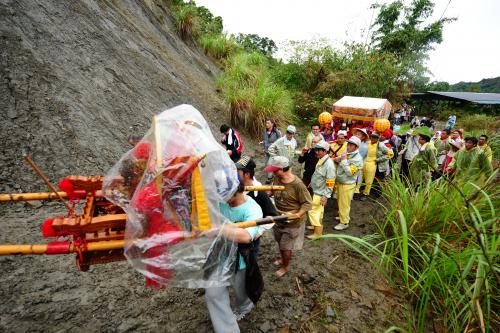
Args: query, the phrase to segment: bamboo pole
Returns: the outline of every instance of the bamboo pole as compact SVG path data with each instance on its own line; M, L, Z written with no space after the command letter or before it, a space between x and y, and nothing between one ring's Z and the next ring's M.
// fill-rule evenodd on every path
M0 194L0 202L20 201L43 200L58 200L60 196L65 199L68 198L67 192L60 191L56 193L52 192L44 192L22 193L12 193ZM254 191L280 191L284 190L284 186L268 185L264 185L262 186L245 186L245 191L251 192ZM103 197L104 195L103 190L99 190L95 192L95 197Z
M0 245L0 255L26 255L49 254L60 254L82 252L102 251L106 250L121 249L124 247L125 241L123 238L122 240L100 241L87 243L85 248L82 247L78 248L73 242L67 242L67 249L63 248L65 252L61 251L61 253L47 253L51 244L22 244ZM284 215L273 217L268 217L255 220L240 222L226 225L224 226L239 228L244 228L279 222L285 222L291 220L295 220L301 218L297 215L294 214L290 215ZM64 244L62 241L60 244Z
M69 212L73 210L61 196L59 196L57 191L47 178L42 172L34 163L31 159L28 154L25 153L24 156L25 159L28 163L38 175L45 183L54 193L60 200L65 206L68 210Z

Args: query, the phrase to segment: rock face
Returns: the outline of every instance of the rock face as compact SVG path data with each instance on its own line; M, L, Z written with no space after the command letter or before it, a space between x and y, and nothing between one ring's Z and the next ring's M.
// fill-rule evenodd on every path
M192 104L205 115L213 128L224 121L224 106L217 96L214 87L214 76L218 71L217 66L196 47L185 43L177 36L171 15L163 0L82 1L0 0L0 102L2 119L0 123L0 192L41 190L45 187L23 160L22 154L25 150L54 183L68 174L101 174L109 169L128 148L126 141L129 134L143 134L149 127L152 116L169 107L184 103Z

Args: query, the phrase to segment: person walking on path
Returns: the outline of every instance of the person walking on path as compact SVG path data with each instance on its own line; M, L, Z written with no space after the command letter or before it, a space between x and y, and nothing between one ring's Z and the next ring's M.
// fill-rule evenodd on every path
M294 164L293 163L296 147L297 149L297 143L294 137L296 130L295 126L289 125L286 130L286 134L282 137L274 142L269 148L268 150L270 157L275 157L279 156L286 157L289 161L290 165Z
M266 129L264 130L263 137L263 141L260 143L263 145L263 149L266 157L265 163L267 166L267 163L270 157L269 151L268 150L271 145L280 138L281 138L281 133L273 120L267 119L265 125ZM268 174L267 175L267 183L270 183L273 175L270 173Z
M340 159L337 171L335 188L336 188L339 211L340 223L335 226L334 229L339 230L343 230L348 228L350 220L350 212L351 204L355 188L358 171L362 169L363 165L363 160L361 155L359 152L359 148L361 144L361 140L356 136L352 136L348 141L347 151L337 159Z
M235 293L236 306L234 312L231 310L229 292L228 287L214 287L205 289L205 299L215 333L236 332L240 332L239 327L237 322L252 310L254 304L247 295L245 280L247 265L239 253L236 260L237 270L231 279L231 283ZM221 213L232 222L238 222L258 219L262 217L262 211L258 204L252 199L244 194L244 187L241 183L238 190L234 195L227 203L223 203L220 207ZM222 236L237 243L247 244L253 241L255 237L261 233L260 227L251 227L242 229L231 227L224 227L221 231Z
M241 139L240 134L235 130L231 128L228 125L224 124L220 126L220 131L223 135L221 142L226 148L228 154L233 162L237 162L240 158L242 151L243 147L243 143Z
M367 142L369 138L369 136L366 130L367 129L360 128L356 128L354 129L353 130L353 135L359 138L360 140L360 144L358 148L358 151L363 161L363 166L366 159L368 151L368 144ZM358 171L356 182L356 186L354 192L355 194L359 194L362 181L363 181L362 166Z
M310 184L313 193L312 202L312 207L308 214L309 220L314 229L314 233L306 238L313 239L322 235L323 229L323 223L324 209L329 198L331 198L335 182L336 173L334 164L332 160L328 155L329 145L326 141L321 141L314 146L313 148L318 159Z
M418 135L420 150L418 154L414 158L410 167L410 178L414 187L416 187L420 185L427 180L432 178L432 173L438 170L438 165L436 157L436 148L430 144L432 134L431 130L427 127L420 127L415 131Z
M492 158L493 156L491 147L487 144L488 138L488 136L484 134L482 134L479 138L477 147L483 151L487 158L490 163L492 162Z
M453 130L456 122L456 116L454 115L450 115L448 119L446 124L445 129L452 130Z
M238 175L241 182L246 186L260 186L263 185L254 178L255 173L256 163L248 156L242 156L242 158L235 164L238 171ZM279 214L271 200L265 191L254 191L245 193L256 202L262 208L263 217L274 216L278 216ZM253 240L253 245L256 256L258 256L260 243L260 239L261 233ZM268 224L261 226L261 231L267 230L272 228L274 224Z
M312 176L315 170L316 165L318 161L318 158L313 148L308 148L304 147L301 154L298 158L298 163L304 163L304 169L303 173L302 180L305 186L309 188L311 181ZM314 137L312 141L314 147L320 141L319 137Z
M311 132L308 133L306 137L306 141L305 146L307 148L312 148L312 138L314 137L318 137L320 141L325 140L320 132L320 126L316 124L313 124L311 127Z
M339 156L346 151L347 147L346 137L348 132L341 130L337 132L337 139L334 143L330 145L330 157L333 159Z
M381 182L389 171L389 162L393 155L393 151L381 142L379 142L379 134L376 132L372 132L368 146L368 153L363 168L363 178L365 182L365 186L361 200L366 200L370 193L373 183L376 177Z
M406 142L405 146L399 153L402 157L400 175L408 179L409 177L409 168L412 161L419 151L420 147L417 136L413 134L413 130L409 130L406 134Z
M277 277L281 277L288 272L291 259L294 251L301 250L303 246L306 214L311 209L312 203L312 199L309 192L301 180L291 172L289 160L285 157L281 156L275 156L270 158L268 165L264 170L267 172L271 172L275 174L273 185L284 186L285 190L274 192L274 199L276 207L280 213L289 214L297 214L303 218L287 223L276 223L273 228L275 239L278 243L281 255L280 259L276 260L275 264L282 267L275 272Z
M449 135L451 134L451 130L446 129L442 131L441 130L440 136L436 141L435 139L434 145L436 149L437 165L438 163L439 170L441 170L445 160L447 154L450 149L450 140Z

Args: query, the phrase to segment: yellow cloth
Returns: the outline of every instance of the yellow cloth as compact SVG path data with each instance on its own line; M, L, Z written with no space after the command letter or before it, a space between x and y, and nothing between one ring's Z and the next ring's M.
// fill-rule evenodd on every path
M377 157L377 152L378 142L377 142L374 144L370 143L368 143L368 150L367 155L366 162L375 162Z
M347 148L347 141L346 141L341 145L340 145L336 143L330 145L330 156L333 157L337 157L341 155ZM337 150L338 148L338 152ZM334 154L335 152L335 156Z
M311 210L308 211L308 215L310 223L313 226L318 227L322 226L322 222L324 214L324 206L322 206L320 202L321 198L321 196L314 194L312 200L312 206Z
M349 224L350 218L349 214L350 214L351 203L355 188L356 184L341 184L337 183L336 186L337 192L337 196L339 211L340 223L345 224Z
M377 168L377 164L376 164L375 160L371 161L368 161L368 157L367 160L364 165L362 170L364 182L365 182L365 189L363 190L363 194L365 195L369 195L373 182L374 181Z

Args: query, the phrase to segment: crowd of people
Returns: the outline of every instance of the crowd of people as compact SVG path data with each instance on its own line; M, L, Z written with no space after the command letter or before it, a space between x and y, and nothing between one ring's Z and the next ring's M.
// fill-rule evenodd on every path
M276 223L272 228L280 255L274 263L277 267L276 275L279 279L289 271L293 253L302 249L305 238L315 239L323 234L325 208L329 200L336 199L338 206L337 222L333 229L340 231L350 228L351 200L367 200L376 198L381 195L381 185L392 172L396 172L407 181L407 186L417 187L441 177L456 177L479 181L492 173L492 152L485 134L478 138L464 135L463 129L454 129L456 118L448 121L446 128L434 131L436 124L430 117L419 119L411 111L397 112L392 118L391 127L379 133L363 122L320 124L312 124L310 131L305 138L303 148L298 148L295 125L288 125L283 136L272 119L266 121L261 143L265 157L265 183L284 187L284 191L244 193L242 185L234 196L221 211L233 223L262 217L289 214L299 217L284 223ZM244 282L242 270L249 268L240 257L239 269L232 282L236 292L236 309L231 310L227 288L207 291L206 296L210 315L216 332L239 332L237 321L243 318L254 307L247 294L251 292ZM262 185L255 177L257 165L251 157L242 155L242 142L238 131L223 124L220 128L223 137L221 141L236 166L241 184L248 186ZM249 245L257 258L260 237L268 227L252 227L238 231L237 241ZM306 225L313 232L305 237ZM405 122L411 123L407 130L402 129Z

